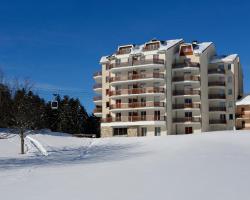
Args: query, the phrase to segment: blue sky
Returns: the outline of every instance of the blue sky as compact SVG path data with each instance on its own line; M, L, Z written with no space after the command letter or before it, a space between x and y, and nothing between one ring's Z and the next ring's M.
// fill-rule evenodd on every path
M130 0L122 1L99 1L95 0L89 1L64 0L56 1L12 0L0 1L0 67L8 77L29 78L39 87L44 89L38 91L45 99L50 99L53 92L66 93L72 96L79 97L88 111L92 111L94 105L91 99L94 95L92 88L94 81L92 77L93 72L100 70L99 62L100 56L110 54L116 49L118 45L130 43L143 43L153 38L163 39L161 40L183 38L187 41L197 40L202 41L212 41L216 44L218 54L238 53L241 57L244 73L245 92L250 92L250 68L250 55L249 51L250 39L250 3L246 1L227 0L215 1L188 1L184 0L174 1L163 0L147 1L134 1Z

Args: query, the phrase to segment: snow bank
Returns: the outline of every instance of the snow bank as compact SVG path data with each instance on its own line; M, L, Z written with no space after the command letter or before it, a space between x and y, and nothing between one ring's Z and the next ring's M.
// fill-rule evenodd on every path
M137 200L167 199L174 200L229 200L248 199L250 195L249 187L250 179L250 132L246 131L218 132L189 135L155 137L127 138L87 139L52 135L32 135L32 137L41 142L46 149L51 151L48 156L39 158L26 158L21 166L18 156L15 160L0 157L0 177L1 199L13 200L19 198L30 200L58 199L63 200L69 199L114 200L126 200L130 199ZM5 168L11 166L11 170Z
M41 143L30 136L29 135L25 137L29 140L30 140L31 143L45 156L48 156L48 154L47 150L43 147Z

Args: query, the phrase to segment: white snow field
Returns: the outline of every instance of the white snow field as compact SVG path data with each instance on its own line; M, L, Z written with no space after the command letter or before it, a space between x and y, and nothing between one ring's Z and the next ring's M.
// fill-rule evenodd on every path
M35 140L39 147L26 138L26 146L27 154L19 155L19 136L11 135L6 139L0 139L0 200L13 200L17 199L26 200L127 200L223 200L245 200L250 199L250 131L235 131L206 133L190 135L132 138L123 138L91 139L75 138L66 134L45 132L28 135ZM43 154L45 149L48 154Z

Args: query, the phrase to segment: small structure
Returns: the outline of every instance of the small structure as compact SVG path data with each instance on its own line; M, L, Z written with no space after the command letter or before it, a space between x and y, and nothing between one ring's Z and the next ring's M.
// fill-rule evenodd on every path
M245 129L250 130L250 94L244 97L236 103L236 129Z

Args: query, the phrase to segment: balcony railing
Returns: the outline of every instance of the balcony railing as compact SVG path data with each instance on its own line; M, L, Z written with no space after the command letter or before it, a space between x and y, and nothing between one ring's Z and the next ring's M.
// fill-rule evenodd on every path
M95 84L93 87L93 89L98 89L102 88L102 84Z
M208 74L225 74L225 70L224 69L220 69L216 68L218 69L208 69Z
M164 88L156 87L150 87L146 88L140 88L128 89L124 89L112 91L109 92L109 95L112 96L122 95L131 94L136 94L153 93L165 93L165 89Z
M200 64L198 63L191 62L188 62L184 63L177 63L172 65L172 68L175 69L183 68L187 67L191 67L200 68Z
M208 86L225 86L225 81L210 81L212 82L208 82Z
M225 94L209 94L208 97L210 99L225 99L226 98Z
M163 59L147 59L143 60L132 60L128 62L124 62L109 64L108 67L109 69L116 68L131 66L141 65L154 64L163 64L165 63Z
M102 122L108 123L109 122L129 122L146 121L164 121L166 120L166 116L161 116L155 115L157 116L151 115L143 115L141 116L127 116L115 117L111 117L102 119Z
M99 76L103 75L102 74L101 70L100 72L95 72L93 75L93 77Z
M173 118L173 122L175 123L179 123L194 122L196 123L199 122L197 123L201 122L201 118L199 117L185 117L181 118Z
M224 112L226 111L226 107L224 106L219 107L221 106L215 106L213 107L212 105L210 108L209 106L209 110L210 112L217 111L223 111L221 112L225 111Z
M250 119L250 114L236 114L236 118L249 119Z
M188 95L200 95L200 91L196 90L189 90L191 91L187 90L174 90L173 92L173 96Z
M172 107L174 109L179 109L194 108L200 108L200 104L196 103L189 103L191 104L188 103L186 104L173 104Z
M216 119L218 120L215 119L213 120L209 120L209 124L225 124L228 122L224 119Z
M148 107L165 107L165 103L163 102L136 102L132 103L126 103L116 104L110 105L110 109L119 109L134 108L142 108L142 107L146 109Z
M92 99L95 101L97 101L102 100L102 96L96 96Z
M200 81L200 77L199 76L191 75L185 76L187 75L180 77L173 77L172 80L174 82L189 81Z
M111 84L111 82L122 81L133 80L144 79L155 78L159 78L164 79L164 77L165 77L163 73L152 73L150 74L136 74L129 76L125 76L111 77L109 81Z
M93 112L96 113L101 113L102 112L102 108L95 108Z

